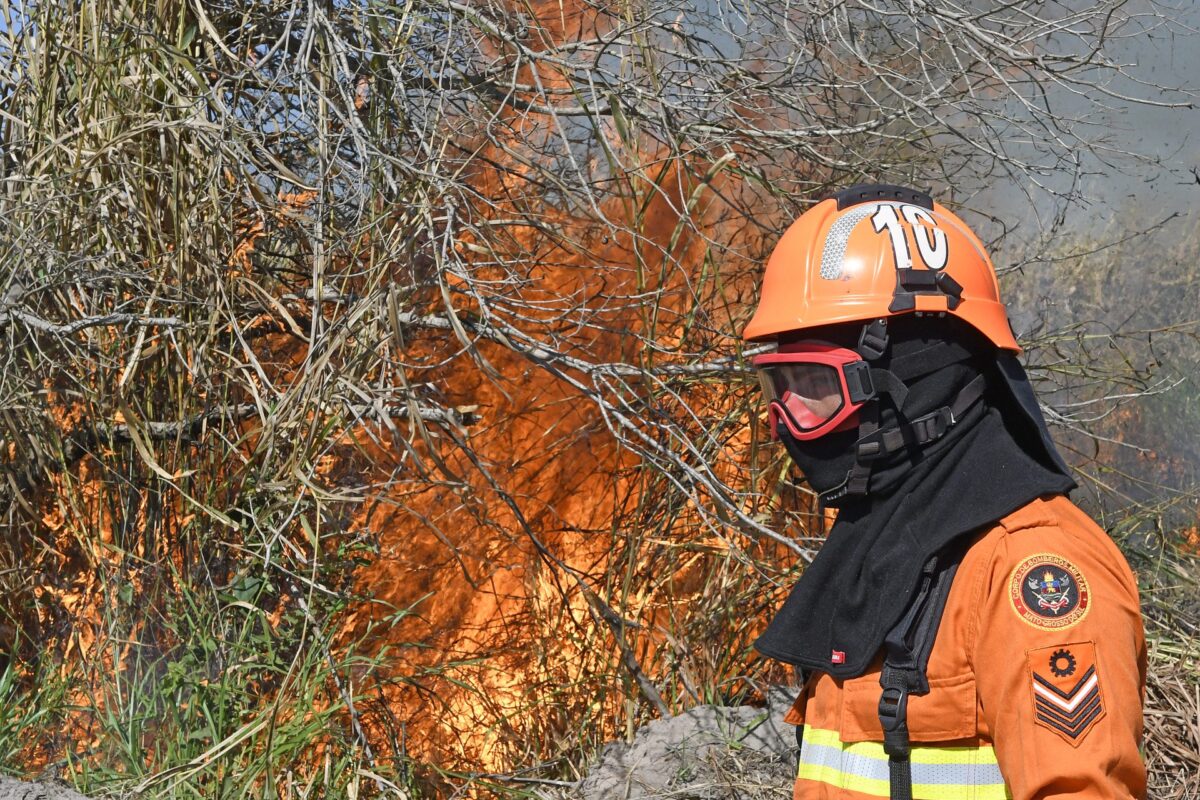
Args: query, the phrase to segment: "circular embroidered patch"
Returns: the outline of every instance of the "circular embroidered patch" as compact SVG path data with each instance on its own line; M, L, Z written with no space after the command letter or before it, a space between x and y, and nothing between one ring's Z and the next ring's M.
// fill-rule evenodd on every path
M1054 554L1042 553L1027 557L1013 570L1009 587L1010 600L1018 616L1032 626L1054 630L1066 629L1076 624L1086 616L1089 606L1089 588L1086 580L1077 567L1067 560Z

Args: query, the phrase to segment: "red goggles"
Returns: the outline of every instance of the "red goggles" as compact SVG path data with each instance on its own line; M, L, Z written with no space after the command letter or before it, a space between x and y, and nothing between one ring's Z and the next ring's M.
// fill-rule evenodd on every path
M806 341L783 346L780 352L756 356L750 361L757 371L768 406L769 421L773 437L778 439L781 422L795 439L810 440L838 430L849 428L857 421L856 412L875 395L869 365L855 351L822 342Z

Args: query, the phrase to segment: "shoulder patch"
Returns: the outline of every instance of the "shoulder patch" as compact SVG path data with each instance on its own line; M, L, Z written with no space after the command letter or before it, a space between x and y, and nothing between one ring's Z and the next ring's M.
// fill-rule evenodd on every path
M1076 566L1063 557L1048 553L1038 553L1030 556L1021 561L1012 572L1009 583L1009 597L1015 613L1029 625L1050 630L1066 630L1079 622L1088 614L1090 598L1087 580Z
M1095 645L1091 641L1057 645L1028 651L1029 685L1034 707L1035 724L1054 732L1073 746L1077 746L1103 717L1105 712L1095 654Z

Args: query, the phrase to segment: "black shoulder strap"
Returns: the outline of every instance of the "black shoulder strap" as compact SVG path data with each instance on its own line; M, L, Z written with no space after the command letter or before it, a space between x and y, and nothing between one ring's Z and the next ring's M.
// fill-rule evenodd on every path
M928 662L953 579L962 555L960 548L932 557L924 566L918 591L902 620L888 633L884 643L884 661L880 678L882 690L878 711L884 734L884 748L889 757L890 800L912 800L912 779L909 731L907 723L907 704L909 695L923 695L929 692L927 673Z
M804 730L807 723L795 725L796 757L798 770L802 755L804 736ZM813 677L812 673L807 673L797 668L799 672L800 697L803 701L806 709L808 698L808 681Z

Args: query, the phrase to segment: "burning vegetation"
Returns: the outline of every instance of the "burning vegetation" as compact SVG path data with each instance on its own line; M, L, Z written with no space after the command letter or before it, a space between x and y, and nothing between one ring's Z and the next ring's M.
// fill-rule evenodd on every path
M602 742L696 703L753 700L783 673L753 656L749 643L814 549L826 523L788 476L784 455L767 444L738 338L763 254L795 213L830 186L867 177L942 187L944 197L1005 170L1050 170L1085 142L1065 117L1036 108L996 117L1030 82L1087 87L1108 66L1102 52L1082 66L1074 54L1137 26L1112 0L1113 14L1001 9L971 23L936 3L934 16L881 15L870 3L726 6L682 4L204 3L109 1L21 5L0 28L2 178L0 301L0 509L4 516L0 767L9 772L63 775L79 785L177 796L387 794L498 793L518 780L570 780ZM1010 155L1007 141L1054 130L1040 162ZM1188 679L1191 656L1170 651Z

